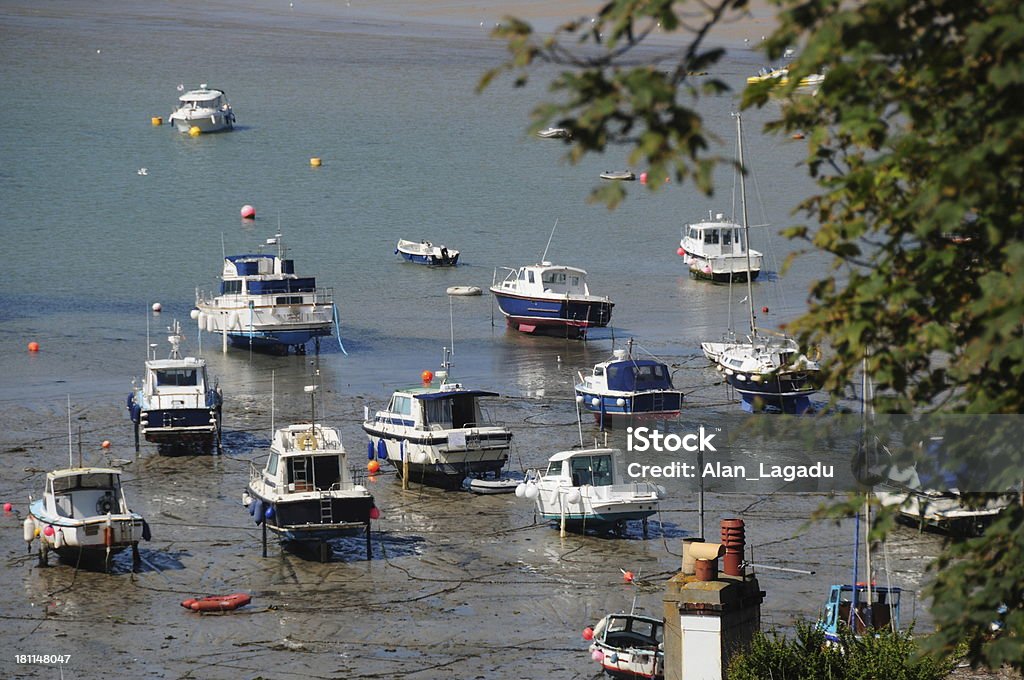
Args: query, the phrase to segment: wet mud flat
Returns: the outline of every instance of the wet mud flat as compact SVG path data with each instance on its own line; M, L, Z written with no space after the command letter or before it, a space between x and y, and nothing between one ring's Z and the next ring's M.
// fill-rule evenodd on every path
M38 498L46 471L68 461L67 416L62 403L6 407L0 439L0 458L7 473L0 482L0 500L15 503L15 513L0 516L0 561L5 587L0 592L2 677L271 678L590 678L598 676L579 632L608 612L637 608L660 616L663 582L680 568L680 539L697 533L696 496L670 493L644 539L636 522L624 538L571 534L562 540L556 527L536 520L531 503L511 495L480 496L401 484L390 471L366 481L384 515L373 523L373 557L367 562L362 536L332 542L332 562L320 563L317 551L286 550L271 536L267 558L261 558L260 532L239 501L253 461L261 467L270 441L271 414L266 398L235 395L232 410L226 411L224 454L165 456L145 444L137 458L132 447L130 426L114 398L72 405L72 431L81 430L84 463L123 465L128 502L150 522L154 540L141 544L142 568L132 574L130 551L119 555L110 576L50 560L49 568L38 568L36 553L27 553L21 530L29 493ZM710 494L706 498L708 538L716 534L720 517L743 517L754 563L813 570L812 576L759 569L765 624L788 628L796 618L815 618L831 584L851 579L853 523L809 522L808 517L827 498L821 494ZM515 432L512 468L537 466L578 439L574 410L539 399L502 399L497 405ZM938 551L939 538L902 527L875 560L877 581L919 590L927 560ZM325 421L341 429L354 468L365 469L365 438L359 428L364 398L346 400ZM179 606L189 596L250 592L252 604L224 614L197 614ZM308 401L279 398L274 420L278 427L308 417ZM906 599L903 622L917 616L919 630L932 627L923 602ZM70 655L67 664L17 663L15 654ZM625 584L621 569L638 574L636 585ZM584 422L585 436L596 436L595 427ZM114 442L109 451L98 448L104 438Z

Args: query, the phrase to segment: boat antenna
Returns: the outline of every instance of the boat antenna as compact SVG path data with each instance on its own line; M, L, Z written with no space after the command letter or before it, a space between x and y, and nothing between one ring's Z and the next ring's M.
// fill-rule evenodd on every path
M448 296L449 301L450 313L450 342L451 352L454 356L454 331L453 308L453 303L452 296Z
M737 112L733 114L736 118L737 128L738 159L740 175L740 187L742 222L744 230L746 265L746 278L748 293L748 299L749 319L752 339L756 334L756 328L754 314L754 305L752 293L749 228L746 200L745 185L745 170L742 141L741 113Z
M542 263L547 261L546 256L551 242L558 224L558 217L556 219L547 243L543 252L541 260Z
M317 388L317 386L314 381L314 384L305 386L303 390L311 396L311 427L310 432L315 434L315 395Z
M223 231L221 235L222 253L222 259L226 259L226 250L224 234Z
M71 418L71 410L70 393L67 396L67 407L68 429L69 458L69 467L73 467L73 454L72 441Z
M579 396L575 401L580 443L580 448L584 448L585 446L583 438L582 427L581 415L580 408L581 401L583 397Z
M275 434L274 422L275 412L275 389L276 369L273 369L271 376L271 440L272 442Z

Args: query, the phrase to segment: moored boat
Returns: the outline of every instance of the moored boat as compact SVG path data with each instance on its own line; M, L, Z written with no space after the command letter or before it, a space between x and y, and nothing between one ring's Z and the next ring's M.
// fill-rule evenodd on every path
M613 530L621 534L626 530L627 521L642 520L646 535L647 519L658 511L660 501L665 495L664 489L650 482L644 481L623 482L620 475L622 452L616 449L603 448L563 450L550 457L546 470L533 469L528 472L524 481L516 490L516 495L534 502L538 513L545 520L560 522L564 528L606 530Z
M199 89L186 92L180 95L177 104L168 119L173 127L183 133L189 133L194 127L203 133L213 132L232 129L235 123L235 116L223 90L210 88L204 82Z
M321 337L330 336L339 323L331 289L317 288L315 277L296 275L293 260L286 257L286 250L280 234L267 240L267 245L277 245L277 255L262 253L225 256L219 293L197 292L195 316L201 330L223 335L232 345L287 352L290 347L305 354L307 342L313 340L318 351Z
M664 677L664 622L651 617L634 614L618 613L605 616L584 636L592 642L589 648L593 660L599 663L604 671L611 677L627 679L643 678L651 680L659 680Z
M55 551L64 562L84 565L101 564L109 573L114 555L131 547L135 566L139 561L138 544L140 540L150 540L150 530L142 516L130 510L121 485L121 470L98 467L72 467L52 471L46 474L46 484L42 497L34 500L30 497L29 515L24 522L24 539L30 546L35 539L39 541L39 560L41 567L47 564L49 551Z
M596 364L589 375L578 373L579 381L575 386L577 401L588 411L594 414L602 424L615 422L613 417L669 417L678 415L681 409L684 394L673 386L670 368L658 360L635 358L632 353L633 342L631 338L626 349L614 350L612 358Z
M169 358L160 360L153 356L145 362L145 373L141 385L134 386L126 401L130 417L134 424L136 452L139 450L140 434L149 442L158 444L162 453L198 447L206 453L221 445L222 395L218 384L211 385L207 372L207 363L203 358L180 356L180 345L183 339L179 323L175 320L169 329L168 341L171 346Z
M256 522L277 535L282 542L314 542L319 545L321 561L327 561L330 554L329 540L365 532L367 559L371 558L370 521L380 514L368 489L353 478L347 454L337 430L318 423L297 423L276 430L266 463L262 469L251 463L248 485L243 495L243 502ZM264 531L264 557L266 552L266 536Z
M567 128L557 127L549 127L537 132L537 136L545 139L566 138L571 138L571 133Z
M449 489L459 489L466 477L496 477L507 462L512 433L506 426L488 423L479 402L481 398L496 397L498 393L464 388L462 384L448 381L449 355L446 347L442 372L423 371L422 385L398 389L393 394L387 407L379 411L371 418L368 411L362 427L368 437L368 452L374 457L387 460L404 480Z
M604 171L599 175L601 179L624 181L633 181L636 179L636 175L631 171L625 170L623 171Z
M679 251L692 276L717 282L742 281L758 278L762 267L762 253L749 248L748 235L749 230L718 213L713 218L709 212L707 220L687 225L680 243Z
M591 294L585 270L544 261L539 264L521 267L517 269L503 268L507 273L499 283L497 269L490 289L510 327L524 333L543 333L576 338L583 337L591 327L606 327L610 321L614 304L608 297Z
M404 259L410 262L432 266L456 266L460 255L460 250L450 249L443 245L435 245L429 241L421 241L399 240L396 246L395 253L400 255Z

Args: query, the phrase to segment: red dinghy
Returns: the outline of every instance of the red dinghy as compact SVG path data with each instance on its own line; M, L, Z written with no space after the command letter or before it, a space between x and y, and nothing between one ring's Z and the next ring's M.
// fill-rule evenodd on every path
M184 607L193 611L207 612L214 611L229 611L248 604L251 602L251 596L245 593L237 593L228 595L218 595L208 596L201 598L190 598L185 600L180 604Z

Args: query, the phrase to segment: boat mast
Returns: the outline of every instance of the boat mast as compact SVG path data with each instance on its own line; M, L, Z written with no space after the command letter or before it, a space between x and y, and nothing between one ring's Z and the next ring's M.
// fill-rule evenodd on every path
M738 146L738 157L740 177L741 210L744 233L746 262L747 282L749 318L752 341L756 334L756 328L754 316L754 304L752 294L749 228L745 190L745 170L742 139L741 116L738 112L734 114L737 124Z
M541 264L547 261L546 256L552 239L556 229L557 228L558 218L556 219L547 243L543 252L541 260Z
M71 425L71 408L70 395L68 393L67 398L68 433L69 453L69 467L74 467L73 454L72 432Z

